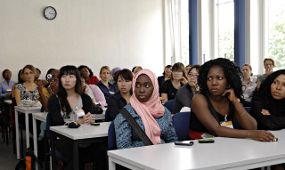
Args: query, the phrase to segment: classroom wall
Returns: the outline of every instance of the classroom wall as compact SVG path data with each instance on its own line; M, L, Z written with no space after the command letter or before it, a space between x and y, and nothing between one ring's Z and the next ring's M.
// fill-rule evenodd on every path
M0 5L0 71L6 68L10 68L13 73L12 79L16 80L18 71L22 67L27 64L31 64L41 69L43 78L48 69L52 67L58 68L69 63L77 66L83 64L90 66L95 74L98 75L101 65L108 65L112 67L117 66L131 68L135 65L140 65L146 68L149 68L159 75L161 74L164 66L163 31L163 0L58 0L1 0ZM45 19L42 13L45 6L53 5L57 11L57 16L55 20L50 21Z

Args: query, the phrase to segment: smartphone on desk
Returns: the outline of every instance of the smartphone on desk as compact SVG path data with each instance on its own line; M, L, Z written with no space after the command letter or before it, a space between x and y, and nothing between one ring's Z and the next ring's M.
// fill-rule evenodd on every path
M99 126L101 124L99 123L91 123L91 125L95 126Z
M201 143L213 143L216 141L212 138L205 138L203 139L199 139L198 142Z
M173 144L178 145L187 146L191 146L195 143L192 141L177 141Z

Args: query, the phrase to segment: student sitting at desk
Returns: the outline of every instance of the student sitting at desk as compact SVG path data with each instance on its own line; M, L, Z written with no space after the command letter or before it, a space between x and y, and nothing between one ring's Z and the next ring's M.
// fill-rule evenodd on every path
M176 132L172 123L171 115L169 111L161 104L159 97L159 91L158 82L156 77L154 73L147 69L143 69L136 74L133 80L132 88L133 94L130 99L130 104L128 104L124 107L131 115L135 120L138 125L144 130L146 134L153 144L156 144L172 142L177 140ZM114 121L116 136L116 142L118 148L128 148L133 147L144 146L144 144L139 138L133 131L130 125L127 120L123 117L122 113L119 113Z
M285 69L284 69L271 73L265 80L261 85L259 91L255 93L252 102L252 113L253 115L256 119L258 123L258 128L260 129L271 130L275 130L284 129L285 127Z
M242 89L240 76L241 72L239 68L234 63L227 59L219 58L207 62L202 65L200 71L198 78L198 82L201 94L197 94L193 97L191 110L190 129L190 137L193 139L203 138L209 134L216 136L240 138L250 138L261 141L274 141L274 135L268 131L257 130L257 122L244 108L240 102L242 99Z
M51 96L48 102L48 112L47 121L50 126L63 125L67 122L71 121L75 121L79 124L89 123L94 122L94 118L93 120L91 114L95 114L95 105L89 96L81 92L81 83L80 74L76 67L68 65L60 68L58 91L55 95ZM84 169L83 159L98 158L96 161L96 166L101 167L101 168L105 166L104 153L99 149L101 149L97 144L96 146L90 145L79 149L80 158L83 158L79 160L81 169ZM64 169L73 169L71 161L72 159L72 146L59 139L50 139L55 141L55 148L62 154L64 158L63 163Z

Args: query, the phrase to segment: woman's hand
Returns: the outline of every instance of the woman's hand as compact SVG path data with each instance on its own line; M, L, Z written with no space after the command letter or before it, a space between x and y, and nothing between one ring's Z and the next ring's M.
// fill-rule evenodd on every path
M262 115L267 116L271 115L269 111L265 109L262 109L261 112Z
M87 113L87 114L83 116L84 122L84 123L88 124L92 123L92 116L90 112Z
M248 137L252 139L264 142L271 142L275 141L275 137L271 132L262 130L251 130L250 132L249 130L249 134Z
M239 102L240 101L235 95L235 93L233 89L231 87L230 89L226 89L224 93L223 92L223 96L226 96L230 102L234 103L238 101Z

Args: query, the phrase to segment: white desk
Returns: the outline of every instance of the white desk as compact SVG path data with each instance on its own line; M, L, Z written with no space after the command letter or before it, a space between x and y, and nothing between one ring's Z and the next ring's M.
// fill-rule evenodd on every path
M38 156L38 147L37 143L38 145L37 134L37 127L36 120L43 121L41 122L46 122L46 120L47 112L41 112L37 113L34 113L32 114L33 118L33 133L34 149L34 153L37 158Z
M215 138L215 143L211 144L200 144L195 140L193 146L177 146L173 143L126 149L108 151L109 161L109 170L115 170L115 163L125 166L131 169L155 169L159 170L202 169L241 169L239 170L249 169L283 163L285 162L285 130L272 132L279 138L279 142L260 142L249 139L243 139L225 138L219 137Z
M53 136L62 138L69 141L71 140L74 146L70 149L73 149L73 165L74 169L78 170L79 168L79 156L78 147L80 143L84 143L89 142L91 143L96 141L97 140L102 138L106 138L108 135L108 129L110 125L110 122L103 122L99 124L101 125L99 126L93 126L88 124L84 124L82 125L78 128L73 129L66 126L51 126L50 129L50 134Z
M26 147L28 148L30 147L29 128L29 114L36 113L36 112L40 112L41 108L42 107L31 107L15 106L15 118L16 138L17 158L20 159L20 149L19 134L19 130L18 115L19 113L23 113L25 114L25 118L26 134Z

